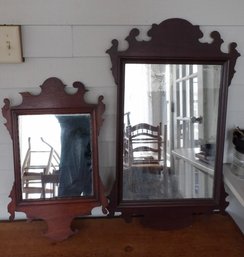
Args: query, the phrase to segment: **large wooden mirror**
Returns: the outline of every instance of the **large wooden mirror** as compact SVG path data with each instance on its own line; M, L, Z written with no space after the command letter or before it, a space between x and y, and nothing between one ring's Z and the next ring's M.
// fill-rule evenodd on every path
M19 106L11 106L9 98L4 100L5 104L2 109L3 115L7 121L6 126L9 131L13 141L15 177L14 185L10 195L12 200L9 206L9 211L13 220L15 211L25 212L29 219L39 218L46 220L48 227L47 236L56 240L63 240L75 232L70 228L70 224L74 217L89 214L94 207L102 206L104 211L108 201L104 195L103 188L99 175L98 152L98 134L103 121L102 115L105 109L102 95L98 99L98 103L94 104L85 103L84 96L87 90L81 82L73 83L75 93L67 93L64 85L58 78L48 78L41 87L41 94L35 95L27 92L21 93L23 100Z
M142 222L151 226L164 227L170 227L183 226L191 223L192 214L216 211L224 212L227 205L222 176L222 169L227 99L228 87L234 74L234 67L238 54L235 43L230 44L229 53L222 53L221 48L222 40L218 32L211 32L212 42L206 43L198 41L204 36L199 27L195 26L183 19L169 19L158 25L154 24L148 32L149 40L145 41L138 40L139 29L132 29L126 39L129 45L127 50L118 51L118 40L112 40L112 46L107 52L110 56L112 63L112 72L118 88L117 157L117 171L115 184L110 196L111 200L110 208L111 212L120 211L125 218L129 218L135 215L143 215Z

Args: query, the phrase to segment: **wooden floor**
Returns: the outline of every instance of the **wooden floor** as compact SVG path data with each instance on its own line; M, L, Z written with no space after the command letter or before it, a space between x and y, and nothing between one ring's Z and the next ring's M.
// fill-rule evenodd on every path
M52 241L45 237L43 233L47 227L43 221L34 221L28 224L24 221L6 222L0 222L0 256L5 257L113 257L197 257L244 257L244 237L229 216L224 216L216 214L210 216L196 216L192 226L182 229L170 231L161 231L143 227L140 223L139 219L135 218L132 223L126 223L122 218L104 218L76 219L72 226L79 229L78 233L65 241L59 242Z
M129 170L124 172L123 183L124 183L123 188L123 200L139 200L162 199L182 199L183 197L180 192L178 188L178 178L174 175L167 172L158 173L154 172L139 170Z

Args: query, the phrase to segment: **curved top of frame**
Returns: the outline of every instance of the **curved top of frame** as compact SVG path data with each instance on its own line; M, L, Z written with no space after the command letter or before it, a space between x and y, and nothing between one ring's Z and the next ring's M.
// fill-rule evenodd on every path
M119 64L118 58L124 58L157 59L163 59L171 61L176 60L195 61L221 61L221 62L229 60L229 71L228 84L229 86L235 72L234 68L237 59L240 55L238 51L236 50L237 44L233 42L229 44L229 52L224 54L221 50L221 45L223 41L218 31L212 31L210 35L213 40L211 43L203 43L198 40L204 36L198 25L194 25L183 19L175 18L173 19L169 19L164 21L159 24L153 24L150 30L148 30L147 35L152 38L148 41L138 41L136 37L138 36L140 32L137 28L132 29L129 34L125 39L128 42L129 46L125 51L118 51L118 40L112 40L112 47L106 51L110 56L112 64L112 68L111 68L116 84L118 84Z
M36 95L32 94L29 92L21 92L22 99L22 103L20 105L11 107L10 104L10 100L5 98L4 101L5 104L2 109L2 113L4 117L7 121L5 124L11 136L12 136L11 119L11 110L32 109L40 109L67 108L92 108L96 109L98 113L98 117L97 122L98 132L103 122L102 114L104 113L105 109L105 105L103 102L103 96L98 96L98 104L90 104L85 102L84 96L87 91L83 83L77 81L73 83L73 87L78 89L75 93L71 94L67 93L65 90L66 85L59 79L55 77L52 77L45 80L41 86L41 90L40 94Z

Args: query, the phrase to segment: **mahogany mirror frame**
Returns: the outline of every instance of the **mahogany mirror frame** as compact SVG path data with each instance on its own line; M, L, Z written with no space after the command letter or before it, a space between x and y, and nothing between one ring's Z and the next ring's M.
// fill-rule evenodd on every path
M198 41L204 36L198 25L193 25L185 19L174 18L163 21L159 24L153 24L146 34L151 38L146 41L136 39L140 33L139 29L135 28L131 30L125 39L128 43L128 48L122 51L118 50L119 43L117 39L112 40L112 47L106 51L109 55L111 60L112 66L111 70L115 81L118 87L117 94L117 118L116 177L114 185L109 197L110 201L109 207L110 215L112 215L116 212L121 212L122 217L129 221L134 216L142 216L141 220L144 225L165 229L187 226L192 223L193 214L200 213L211 213L215 211L224 213L227 205L226 198L227 195L224 188L222 168L227 104L228 88L234 75L236 60L240 55L236 49L237 44L232 42L229 46L229 52L225 53L221 51L222 40L219 32L213 31L210 35L212 39L212 43L205 43ZM213 197L208 199L187 199L157 200L138 201L134 200L124 200L122 195L123 187L123 144L124 122L124 99L125 83L124 79L126 63L144 63L148 64L152 63L173 64L215 64L222 65L221 80L219 99L217 129L217 142Z
M14 176L15 180L10 194L11 200L8 206L8 210L10 214L10 220L15 219L15 212L24 212L29 220L38 219L45 220L49 228L45 234L49 238L56 240L63 240L76 233L70 227L72 221L76 216L89 215L94 207L102 206L103 212L106 213L107 200L104 194L103 186L99 175L98 152L98 138L99 130L103 122L102 114L105 112L105 106L103 102L103 96L99 96L96 104L85 103L84 96L87 90L81 82L74 82L73 86L75 93L68 94L65 86L59 78L51 77L44 81L44 83L40 86L41 90L40 94L36 95L26 92L20 93L22 97L22 104L15 106L10 106L10 99L4 99L5 104L1 111L7 121L5 124L11 136L13 143L14 165ZM19 115L44 114L84 114L90 114L92 131L91 136L92 154L93 194L88 196L76 197L70 197L46 199L36 199L26 200L22 198L22 193L20 171L20 159L18 117Z

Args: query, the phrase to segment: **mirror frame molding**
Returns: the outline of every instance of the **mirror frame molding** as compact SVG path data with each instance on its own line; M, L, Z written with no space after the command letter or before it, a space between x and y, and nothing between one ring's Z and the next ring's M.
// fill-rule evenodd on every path
M70 227L71 222L75 217L83 215L89 215L94 207L101 206L104 214L107 212L106 208L108 204L107 199L105 196L103 186L99 175L98 154L98 138L99 130L103 122L102 114L105 112L105 106L103 102L103 96L98 96L98 104L88 104L84 99L84 94L88 91L81 82L74 82L73 86L77 92L70 94L65 91L65 86L59 78L51 77L44 81L41 86L41 91L39 95L35 95L28 92L24 92L20 93L22 97L22 104L10 107L10 99L4 99L5 104L2 109L2 113L7 121L5 124L9 132L13 142L14 166L14 174L15 180L10 194L11 200L8 206L8 211L10 214L10 220L15 219L15 212L24 212L27 216L27 220L42 219L47 221L48 229L45 235L50 238L56 240L63 240L76 233ZM60 114L88 113L91 115L92 137L93 180L93 195L86 197L76 197L54 198L46 200L40 199L23 200L22 196L20 170L20 160L18 130L18 115L33 114Z
M117 128L116 177L114 185L109 197L110 199L109 210L111 215L118 211L126 220L130 220L134 216L142 216L142 223L146 225L164 229L180 227L186 226L192 223L192 217L194 213L210 213L217 210L224 214L225 209L228 204L225 199L227 195L224 188L222 169L225 130L228 88L234 75L236 61L240 53L236 50L237 44L233 42L229 45L229 52L224 54L221 50L221 45L223 41L218 31L214 31L209 34L212 39L212 43L203 43L198 40L204 36L198 25L193 25L185 19L174 18L163 21L159 24L153 24L147 33L151 40L138 40L137 37L140 33L139 29L135 28L131 30L125 39L128 43L128 48L123 51L118 51L119 41L113 38L111 48L106 51L110 57L112 65L111 69L115 82L118 86L117 101ZM131 200L123 200L122 196L123 186L122 182L123 176L123 133L124 81L125 63L149 63L186 64L218 64L222 65L221 83L220 88L219 99L217 133L217 146L213 198L208 199L182 199L141 201Z

